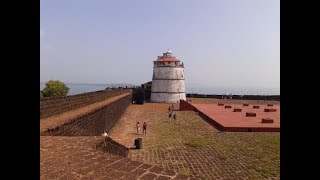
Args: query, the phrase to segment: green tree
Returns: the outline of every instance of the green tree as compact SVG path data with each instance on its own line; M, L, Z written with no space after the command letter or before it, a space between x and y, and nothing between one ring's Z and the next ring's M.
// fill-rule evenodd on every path
M45 87L42 92L43 97L50 97L65 96L67 95L69 91L69 86L68 88L65 84L58 80L51 80L47 82Z

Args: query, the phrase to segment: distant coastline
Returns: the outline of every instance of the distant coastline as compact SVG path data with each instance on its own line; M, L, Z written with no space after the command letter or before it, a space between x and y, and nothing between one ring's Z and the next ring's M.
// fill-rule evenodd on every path
M276 88L254 87L208 87L194 86L190 86L186 85L186 93L191 94L197 94L218 95L224 95L222 94L230 95L228 94L237 95L266 95L271 96L276 95L276 96L280 95L280 88ZM100 84L80 83L66 83L70 90L68 94L69 95L74 95L83 93L88 92L103 90L107 88L108 87L113 88L124 87L128 86L129 87L140 86L140 85L121 83ZM40 82L40 90L42 90L45 86L45 82Z

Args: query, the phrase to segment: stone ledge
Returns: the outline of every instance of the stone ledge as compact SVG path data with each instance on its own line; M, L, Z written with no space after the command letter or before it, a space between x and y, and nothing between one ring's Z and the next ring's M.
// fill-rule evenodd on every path
M101 149L108 152L121 156L126 157L128 156L129 150L128 148L113 140L109 137L106 137L103 141L97 144L96 147L97 149Z

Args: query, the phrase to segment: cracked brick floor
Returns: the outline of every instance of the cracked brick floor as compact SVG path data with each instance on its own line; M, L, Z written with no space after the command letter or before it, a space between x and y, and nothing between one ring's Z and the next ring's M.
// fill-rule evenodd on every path
M150 103L146 103L143 105L130 105L120 120L115 125L109 134L114 140L130 148L133 146L134 139L138 137L143 139L142 150L130 149L129 154L129 158L133 160L162 167L167 170L174 170L174 172L194 177L200 177L204 179L280 179L280 133L275 132L271 133L265 132L220 132L203 120L193 112L183 111L176 111L177 119L175 122L169 122L167 112L168 104ZM135 125L136 121L147 122L148 127L146 136L136 133Z

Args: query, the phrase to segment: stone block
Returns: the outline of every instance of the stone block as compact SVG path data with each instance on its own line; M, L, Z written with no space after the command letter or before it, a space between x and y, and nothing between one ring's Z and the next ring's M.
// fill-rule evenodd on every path
M266 108L265 107L264 112L276 112L276 109L270 108Z
M273 119L269 118L262 118L262 123L273 123L274 122Z
M256 113L248 112L246 113L246 117L256 117Z

